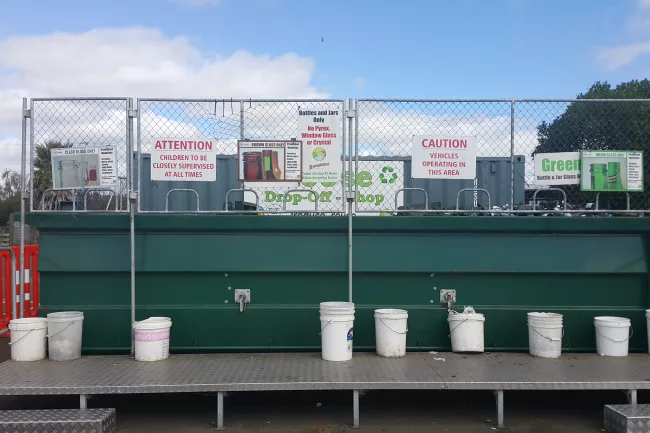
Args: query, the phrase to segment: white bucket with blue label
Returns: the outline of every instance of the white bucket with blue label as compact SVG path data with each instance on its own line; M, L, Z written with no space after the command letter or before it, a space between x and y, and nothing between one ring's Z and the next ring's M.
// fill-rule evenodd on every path
M352 359L353 349L354 315L354 304L349 302L324 302L320 304L321 339L322 349L322 358L327 361L347 361Z

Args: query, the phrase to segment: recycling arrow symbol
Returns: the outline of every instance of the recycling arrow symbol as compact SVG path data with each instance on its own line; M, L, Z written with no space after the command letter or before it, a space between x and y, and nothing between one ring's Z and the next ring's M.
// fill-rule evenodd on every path
M397 175L394 171L392 167L386 166L382 168L382 172L379 174L380 182L386 184L386 183L393 184L396 182L398 176Z

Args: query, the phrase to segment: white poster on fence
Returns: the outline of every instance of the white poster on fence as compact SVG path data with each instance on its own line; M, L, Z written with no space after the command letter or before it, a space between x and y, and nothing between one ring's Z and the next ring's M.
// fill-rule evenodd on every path
M342 133L342 112L337 109L333 110L329 108L318 108L314 109L298 109L298 139L303 141L303 181L310 182L336 182L341 180L342 161L341 160L343 140Z
M319 212L337 213L344 211L344 193L341 181L335 182L270 183L263 184L255 183L246 184L247 188L253 189L259 196L261 208L266 211L279 212L283 210L283 201L286 195L286 209L292 211L315 212L315 194L317 194L319 202L318 206ZM359 211L370 212L378 215L390 212L395 206L395 192L404 187L404 161L360 161L358 175L345 173L345 190L351 180L353 189L358 188L358 193L356 200ZM250 192L245 192L245 201L254 204L256 196ZM398 206L404 206L404 193L399 193L398 198ZM291 189L309 189L315 192L299 191L286 192Z
M412 178L435 179L474 179L476 175L476 168L477 146L475 137L455 136L439 136L419 135L413 137L412 146Z
M151 145L151 181L199 181L205 182L216 181L216 164L217 144L216 140L199 137L180 137L176 138L154 138Z
M106 146L104 147L79 147L57 148L51 149L52 179L53 189L58 190L63 189L108 188L114 187L118 185L116 154L116 147Z
M546 185L561 185L580 184L581 157L580 152L560 152L556 153L539 153L535 154L534 158L535 180L534 184L539 186Z

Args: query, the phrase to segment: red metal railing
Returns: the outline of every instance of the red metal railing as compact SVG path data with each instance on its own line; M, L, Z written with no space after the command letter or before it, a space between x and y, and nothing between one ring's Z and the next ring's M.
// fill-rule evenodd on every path
M14 300L17 313L20 317L20 247L12 245L11 249L15 256L15 269L12 270L12 257L9 251L0 250L0 332L8 328L9 321L13 319L12 290L12 280L16 287L15 292L16 296ZM25 252L24 262L25 272L24 271L25 280L24 317L34 317L38 314L39 298L38 248L38 245L25 245ZM1 335L3 337L9 334L5 333Z

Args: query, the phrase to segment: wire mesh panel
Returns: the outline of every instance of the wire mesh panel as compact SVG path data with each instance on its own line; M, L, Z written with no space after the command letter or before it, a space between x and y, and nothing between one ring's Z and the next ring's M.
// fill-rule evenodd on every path
M256 200L253 191L259 196L260 205L265 212L295 212L304 213L322 212L331 214L345 211L344 177L345 171L343 165L347 140L346 134L345 109L344 100L311 100L289 101L248 100L243 102L243 138L247 140L300 140L303 144L303 182L244 182L243 187L254 190L245 192L246 201L250 202ZM328 171L336 174L331 179L316 181L310 180L310 169L315 166L321 166L327 161L332 161ZM326 111L335 121L335 125L318 127L318 121ZM299 124L299 117L305 118L307 123L316 126L306 126ZM315 152L318 148L327 153L325 159ZM315 146L311 143L325 143Z
M90 99L32 99L31 104L31 116L28 167L31 210L108 211L126 211L128 207L128 187L130 179L130 154L127 98Z
M265 212L340 212L343 208L343 176L341 172L344 142L344 101L318 100L287 101L250 100L138 100L138 121L138 179L141 193L139 209L144 212L224 212L233 210L255 212L257 208ZM336 178L331 182L287 181L246 181L242 172L244 165L239 163L239 141L300 141L309 139L299 130L299 113L306 112L317 114L324 111L340 116L340 132L313 131L329 135L322 140L329 140L334 152ZM173 141L174 146L200 140L209 142L213 150L207 162L214 165L214 172L207 173L210 177L199 179L168 171L166 179L160 172L168 167L179 167L188 161L169 160L169 156L157 156L158 148L166 146ZM280 150L278 157L268 160L278 176L289 169L289 163Z
M219 191L224 188L224 182L218 181L224 173L217 160L225 156L234 156L237 148L237 141L241 135L241 102L233 100L176 100L142 99L138 101L137 135L138 171L139 210L143 212L157 212L174 211L178 212L221 211L225 210L225 203L217 198L226 196ZM174 146L201 146L197 142L205 142L210 148L205 161L200 158L196 161L173 160L174 155L168 156L164 155L156 157L156 146L165 146L167 141L175 141ZM202 178L186 177L185 172L190 172L189 165L200 167L200 172L207 176ZM171 176L164 177L166 171L173 172ZM233 182L227 182L229 187Z
M424 207L424 199L429 200L429 195L420 183L411 179L412 167L411 156L414 137L422 135L435 136L470 136L476 138L477 156L484 159L494 158L500 160L511 155L511 103L507 101L432 101L400 100L359 100L357 104L356 158L355 165L356 179L354 183L357 194L356 212L372 212L366 192L371 187L376 190L373 195L376 203L376 196L381 194L384 205L383 211L393 211L405 207L416 207L420 209L454 209L448 203L430 202ZM439 180L429 181L438 185L440 190L452 190L454 202L456 193L463 189L478 189L478 184L489 183L486 179L477 181ZM407 167L399 173L391 161L396 159L403 159ZM373 167L370 161L364 161L363 157L372 157L385 162L381 167ZM469 196L475 195L477 191L468 191ZM498 205L507 205L507 201Z
M626 163L596 163L583 167L579 151L644 151L650 148L650 100L597 100L581 99L564 101L517 101L514 105L515 128L514 135L515 151L528 156L525 173L526 188L532 192L527 195L527 205L531 208L532 194L541 189L537 194L536 207L549 209L564 208L564 195L566 195L566 208L570 210L595 209L597 200L601 210L625 210L627 206L627 195L617 191L599 193L584 191L590 189L592 181L597 181L599 168L609 179L614 180L617 174L626 181ZM630 210L644 210L648 208L648 193L645 187L643 192L629 192ZM646 172L650 166L645 156L642 172ZM588 176L580 176L581 171ZM620 172L614 173L616 167Z

